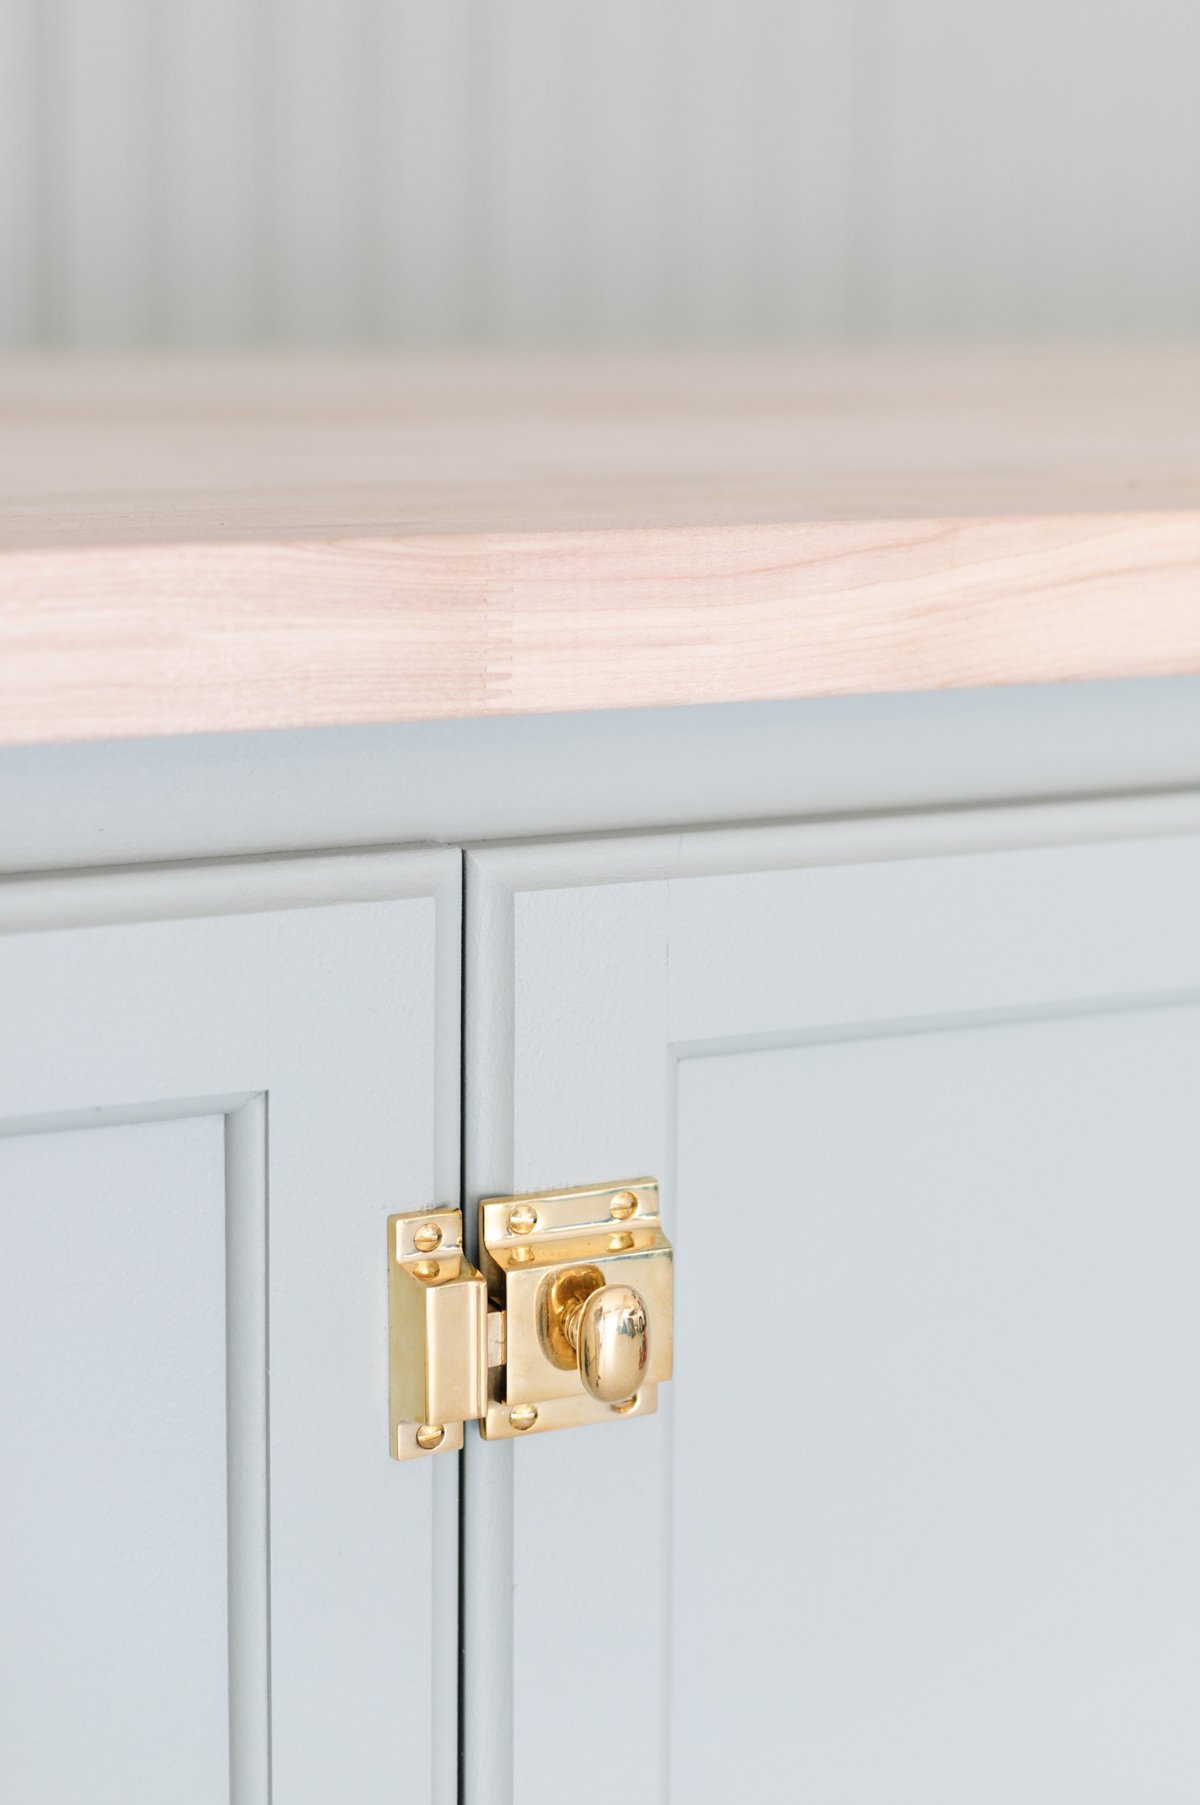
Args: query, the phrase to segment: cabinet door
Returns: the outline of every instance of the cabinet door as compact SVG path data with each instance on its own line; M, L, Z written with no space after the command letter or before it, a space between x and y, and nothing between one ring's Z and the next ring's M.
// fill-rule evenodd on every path
M506 1443L469 1442L465 1469L466 1805L600 1805L621 1796L697 1805L784 1798L826 1805L1192 1801L1200 1792L1200 1450L1195 1433L1200 1347L1200 808L1193 797L478 852L467 865L467 1185L474 1195L658 1174L676 1254L675 1376L656 1416Z
M455 1797L457 1463L399 1467L387 1455L385 1222L389 1211L458 1196L459 857L448 852L252 863L14 884L0 889L0 1329L0 1647L3 1663L0 1795L24 1805L214 1805L447 1804Z

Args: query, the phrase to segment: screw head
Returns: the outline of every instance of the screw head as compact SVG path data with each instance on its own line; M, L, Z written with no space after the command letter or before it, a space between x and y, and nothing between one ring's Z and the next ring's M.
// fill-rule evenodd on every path
M415 1230L413 1239L416 1249L423 1253L429 1253L439 1246L443 1237L443 1232L441 1226L434 1222L427 1222L422 1224Z
M433 1451L440 1446L445 1437L445 1429L443 1425L437 1424L423 1424L418 1427L415 1437L418 1447L425 1451Z
M514 1264L528 1264L534 1260L534 1250L527 1246L518 1246L512 1251L511 1259Z
M632 1234L627 1232L621 1232L610 1235L609 1244L609 1250L614 1252L627 1251L634 1247L634 1238Z
M636 1214L638 1207L638 1200L634 1192L624 1190L615 1194L611 1202L610 1209L611 1215L614 1219L624 1221Z
M507 1222L509 1233L520 1235L529 1234L536 1226L538 1218L536 1209L530 1204L519 1204L509 1211Z
M425 1259L417 1262L414 1271L416 1277L424 1282L436 1278L440 1270L440 1264L437 1260Z
M537 1408L532 1405L520 1405L513 1408L510 1412L509 1420L512 1427L519 1431L526 1431L532 1428L536 1423L538 1416Z

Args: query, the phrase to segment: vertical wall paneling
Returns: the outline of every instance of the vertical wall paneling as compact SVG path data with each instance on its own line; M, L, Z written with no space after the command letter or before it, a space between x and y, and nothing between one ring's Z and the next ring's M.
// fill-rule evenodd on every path
M752 227L748 255L748 314L753 327L769 336L839 334L852 327L852 253L862 222L854 180L866 133L874 140L876 121L855 100L872 73L858 66L865 0L809 0L804 6L768 8L757 47L751 94L756 167L741 199ZM745 330L740 318L734 318L734 329Z
M155 95L166 104L159 88L157 9L150 0L44 0L40 21L44 62L40 140L44 165L40 196L46 277L45 335L55 340L83 344L144 342L158 337L158 284L161 255L159 169L151 129Z
M376 170L369 154L372 136L363 97L372 94L370 75L377 39L377 10L361 0L260 0L265 6L267 144L265 148L270 250L269 334L287 342L361 337L371 312L367 292L374 265L369 244Z
M159 0L161 42L160 88L154 113L160 137L156 147L167 204L163 207L161 248L164 331L168 339L204 343L254 340L263 330L268 211L263 186L265 65L261 8L244 0Z
M1194 330L1200 317L1200 12L1186 0L1110 0L1100 9L1077 0L1014 0L1003 8L965 9L949 0L888 0L878 30L890 40L878 166L881 200L876 209L880 287L877 325L884 330L1002 333L1167 333Z
M25 342L36 337L39 329L40 276L37 228L39 207L38 106L39 37L36 0L0 0L0 342Z
M573 324L580 333L635 339L652 335L660 321L663 298L663 241L670 214L662 148L669 126L663 112L673 46L664 9L630 0L611 0L607 6L581 8L577 24L581 52L577 93L573 96L571 129L577 142L578 226L574 249Z
M1024 0L980 8L945 0L608 0L592 7L544 0L86 0L0 0L0 344L280 341L626 339L839 335L1183 335L1200 328L1200 9L1193 0Z
M887 0L885 27L890 43L889 73L880 118L877 321L901 330L1036 331L1049 323L1049 303L1074 223L1063 214L1058 180L1070 130L1064 100L1074 54L1087 59L1086 34L1076 53L1063 38L1064 0L1052 9L1020 0L1003 9L966 10L948 0Z
M485 328L507 338L559 336L570 327L575 302L576 244L588 225L580 207L579 142L573 105L583 81L577 11L558 0L507 0L505 5L489 8L475 20L486 56L485 121L487 153L481 173L482 201L479 223L484 257L482 273Z
M1058 206L1065 257L1046 309L1057 320L1068 305L1084 331L1093 335L1118 327L1173 335L1195 330L1200 313L1200 11L1191 0L1125 0L1099 16L1081 0L1072 0L1060 10L1055 66L1063 69L1064 127L1058 153Z
M666 308L664 323L670 332L686 337L727 334L752 306L754 248L756 233L754 178L758 140L755 77L765 20L764 8L744 9L734 0L711 0L697 8L682 0L669 0L673 43L667 131L664 146L670 202L664 233Z
M444 0L432 7L423 0L385 0L379 12L379 32L368 93L375 171L371 192L378 210L369 221L376 283L370 328L379 335L426 341L459 338L479 326L478 229L480 118L480 12L467 0Z

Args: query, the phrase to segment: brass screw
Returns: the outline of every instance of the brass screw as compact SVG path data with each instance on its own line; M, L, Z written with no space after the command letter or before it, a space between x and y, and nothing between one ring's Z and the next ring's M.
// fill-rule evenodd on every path
M521 1405L513 1408L510 1412L510 1423L513 1428L519 1431L526 1431L534 1426L538 1417L538 1412L536 1407L532 1405Z
M635 1393L631 1398L611 1405L610 1410L619 1415L628 1414L635 1410L639 1402L640 1394Z
M513 1264L526 1264L532 1262L534 1258L534 1250L527 1246L518 1246L512 1252L511 1257Z
M617 1193L611 1201L610 1212L614 1219L624 1221L636 1214L638 1207L638 1199L634 1193L626 1189Z
M509 1232L518 1235L528 1234L536 1227L538 1219L536 1208L529 1204L521 1204L514 1207L508 1214L507 1225Z
M415 1248L422 1253L429 1253L439 1246L443 1237L442 1227L434 1222L425 1222L416 1229L413 1237Z
M627 1232L612 1234L609 1241L609 1250L615 1252L626 1251L634 1247L634 1238L632 1234Z
M445 1429L443 1425L437 1424L422 1424L417 1429L415 1438L418 1446L424 1451L433 1451L440 1446L445 1437Z
M438 1261L426 1259L418 1262L414 1268L415 1276L423 1281L427 1281L436 1277L441 1269Z

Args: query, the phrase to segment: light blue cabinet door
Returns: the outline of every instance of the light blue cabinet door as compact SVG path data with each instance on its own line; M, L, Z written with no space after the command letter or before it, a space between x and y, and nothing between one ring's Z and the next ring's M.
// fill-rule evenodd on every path
M466 1805L551 1805L568 1785L575 1805L628 1796L691 1805L783 1798L822 1805L1193 1801L1200 1789L1195 1703L1200 1681L1200 1449L1194 1433L1200 1354L1200 1178L1196 1133L1200 1046L1200 806L1187 797L479 851L467 866L467 1188L523 1190L657 1172L677 1256L676 1372L658 1416L513 1443L468 1445L466 1475Z
M385 1224L389 1211L456 1199L458 1182L459 856L441 852L253 863L8 884L0 894L0 1202L0 1645L3 1660L0 1795L24 1805L221 1805L446 1804L455 1797L457 1500L455 1462L400 1468L387 1454Z

